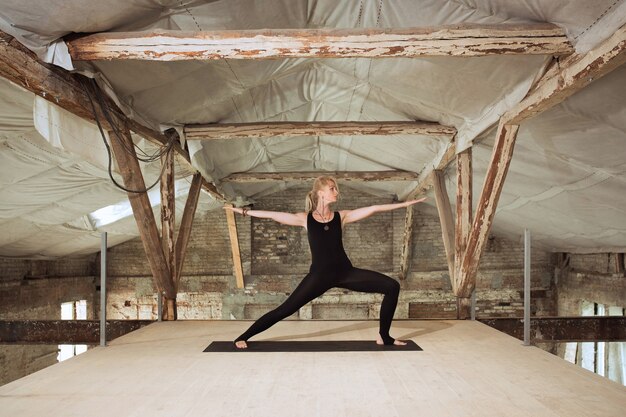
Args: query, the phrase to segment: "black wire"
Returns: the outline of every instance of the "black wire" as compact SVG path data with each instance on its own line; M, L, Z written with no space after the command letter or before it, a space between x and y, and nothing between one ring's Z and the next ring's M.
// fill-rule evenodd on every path
M140 161L148 163L155 162L170 151L175 142L175 137L172 136L165 147L151 155L148 154L131 141L133 145L141 154L145 155L145 158L139 157L132 149L127 146L126 141L122 140L123 135L119 130L117 126L113 121L109 113L108 106L105 105L102 94L95 84L95 80L92 79L91 82L98 100L99 106L107 121L111 126L115 135L118 137L120 143L129 154Z
M106 139L93 99L89 90L89 85L86 81L83 85L91 106L93 114L108 154L108 173L110 178L114 185L120 189L129 193L145 193L155 187L159 182L162 176L165 167L164 163L161 169L161 173L153 185L142 190L131 190L118 183L112 175L112 155L110 147ZM116 125L110 120L110 116L106 110L102 102L101 97L98 97L99 105L109 124L113 128L114 134L111 140L117 139L118 141L131 156L136 158L136 155L133 155L133 149L127 147L124 140L122 140ZM161 156L172 151L174 139L172 138L164 148L165 150L160 153ZM92 85L95 84L95 80L91 80ZM94 87L94 92L98 89Z

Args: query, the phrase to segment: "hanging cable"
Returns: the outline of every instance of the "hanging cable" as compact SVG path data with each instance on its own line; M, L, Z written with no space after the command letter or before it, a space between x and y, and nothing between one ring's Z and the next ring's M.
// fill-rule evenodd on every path
M130 156L144 162L154 162L164 155L169 154L173 149L173 145L175 141L173 134L166 145L156 153L140 160L136 155L133 148L129 148L123 139L123 137L116 124L112 122L112 119L103 100L101 94L98 94L98 89L93 78L89 81L82 82L86 94L89 100L94 117L99 130L108 155L108 173L111 180L116 187L128 193L145 193L153 188L160 182L166 164L162 164L161 170L158 178L151 186L140 190L131 190L118 183L113 176L112 171L112 153L103 130L99 116L96 109L90 89L92 87L98 101L99 106L108 123L111 127L113 132L111 136L111 140L116 140ZM143 155L148 155L142 150ZM135 147L139 148L133 143Z

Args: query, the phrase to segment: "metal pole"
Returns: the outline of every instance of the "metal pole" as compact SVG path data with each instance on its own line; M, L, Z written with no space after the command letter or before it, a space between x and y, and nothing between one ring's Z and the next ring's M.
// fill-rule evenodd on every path
M162 294L159 290L157 293L157 294L158 320L158 321L162 321L163 308L162 307Z
M107 242L107 233L103 232L101 235L101 273L100 290L101 294L100 301L100 346L106 346L106 264Z
M476 302L476 290L475 288L472 292L471 299L471 320L475 320Z
M525 229L524 234L524 342L524 346L530 346L530 313L531 305L530 307L531 283L531 274L530 270L531 266L531 244L530 242L531 238L529 229Z

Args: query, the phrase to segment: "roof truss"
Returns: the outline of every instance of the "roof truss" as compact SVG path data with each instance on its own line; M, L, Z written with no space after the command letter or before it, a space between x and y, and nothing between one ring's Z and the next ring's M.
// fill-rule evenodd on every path
M118 60L123 59L168 61L179 60L298 58L410 57L431 56L476 56L510 54L533 54L564 55L571 54L573 50L563 30L555 25L549 24L491 25L459 25L423 28L383 29L276 29L207 31L195 32L170 31L99 33L67 40L72 60Z
M437 123L418 121L351 122L325 121L327 122L273 122L187 125L184 130L186 139L191 140L237 139L242 138L263 138L285 136L323 136L328 135L337 136L376 135L412 135L452 137L456 132L455 128L441 125Z

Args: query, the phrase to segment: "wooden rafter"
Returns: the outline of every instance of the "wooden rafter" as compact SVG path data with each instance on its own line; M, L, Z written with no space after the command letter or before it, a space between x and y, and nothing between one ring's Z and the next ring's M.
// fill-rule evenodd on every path
M162 170L160 182L161 202L161 230L163 251L164 251L172 277L176 277L175 242L175 187L174 182L175 181L173 152L170 152L162 156L161 162L164 166Z
M473 219L472 210L472 189L473 185L472 178L472 148L468 148L457 155L456 160L457 169L456 212L455 241L455 264L452 285L454 291L457 292L458 284L458 277L460 276L461 262L466 248Z
M502 116L501 122L508 125L518 125L525 120L547 110L563 101L592 82L602 77L626 62L626 24L616 31L612 36L590 51L585 54L578 54L570 56L561 64L556 66L543 77L534 88L519 104Z
M519 126L513 126L500 124L498 130L488 170L486 174L483 186L469 235L466 248L462 259L457 283L456 296L463 298L468 298L475 287L475 278L481 256L491 228L497 205L509 167Z
M418 184L408 195L407 200L413 199L421 195L425 194L434 186L433 171L444 168L448 163L448 161L454 158L454 142L452 139L447 145L444 151L433 164L429 164L418 176ZM408 275L411 257L413 221L415 206L412 205L407 208L405 219L405 225L403 235L403 241L401 250L400 271L400 279L405 279Z
M200 173L196 173L193 177L184 210L176 240L176 246L175 257L176 263L175 288L178 288L182 274L183 264L192 228L192 225L200 195L203 179Z
M458 272L456 294L459 298L469 298L474 287L479 261L491 228L498 201L509 166L520 122L549 109L583 88L591 82L605 75L626 62L626 24L598 46L585 54L569 56L557 70L550 69L523 101L502 116L499 123L491 160L468 238L467 245L463 254Z
M242 265L241 261L240 250L235 217L234 212L230 210L225 210L227 221L229 234L231 245L231 250L234 270L236 281L237 288L244 288L244 281ZM232 205L227 204L228 207L232 207Z
M569 54L574 51L563 30L551 24L488 25L467 24L461 25L419 28L387 29L285 29L237 30L191 32L158 30L151 32L113 32L93 34L67 40L69 52L73 60L110 60L114 59L161 60L257 59L297 57L308 58L399 57L442 56L476 56L510 54L537 54L558 55Z
M410 266L410 262L412 258L412 241L413 223L414 205L411 205L406 208L404 232L403 237L403 242L401 250L400 270L399 279L404 281L408 276Z
M285 136L323 136L327 135L338 136L373 135L411 135L434 136L452 136L456 133L456 129L435 123L406 121L390 122L274 122L190 125L184 126L186 140L205 140L251 138L263 138Z
M442 233L443 242L449 271L451 284L454 280L454 255L455 251L454 247L455 243L455 239L454 220L450 203L446 188L444 175L443 171L435 170L433 179L436 202Z
M168 263L164 253L157 226L147 192L128 192L128 196L152 273L158 290L164 292L167 299L176 300L176 291L172 281ZM126 188L136 191L145 190L145 185L129 130L124 126L119 126L119 137L111 131L111 146L120 170Z
M174 156L173 152L169 152L162 156L161 161L163 166L160 179L161 209L161 238L162 248L168 268L169 273L168 280L172 283L176 295L178 291L175 282L176 273L175 244L175 189ZM176 320L177 314L176 300L166 296L163 314L166 320Z
M337 179L345 182L392 181L414 181L418 179L418 175L414 172L402 171L351 171L347 172L331 171L314 171L312 172L292 172L262 173L253 172L232 174L226 177L222 178L222 182L239 183L269 182L272 181L291 181L296 182L309 181L323 175L331 176Z
M87 78L79 74L69 72L59 67L41 62L33 53L8 34L0 31L0 76L87 121L95 123L96 119L91 106L91 102L86 89L90 88L101 97L106 109L115 119L120 120L130 129L158 146L164 146L170 141L169 137L140 124L133 120L126 117L113 101L103 92L99 90L93 90L93 86L86 87L85 82ZM174 143L174 149L179 156L182 163L193 172L197 171L191 164L189 154L177 139ZM204 188L218 200L225 201L226 197L212 184L205 181ZM96 113L105 130L112 129L100 109L96 105Z

